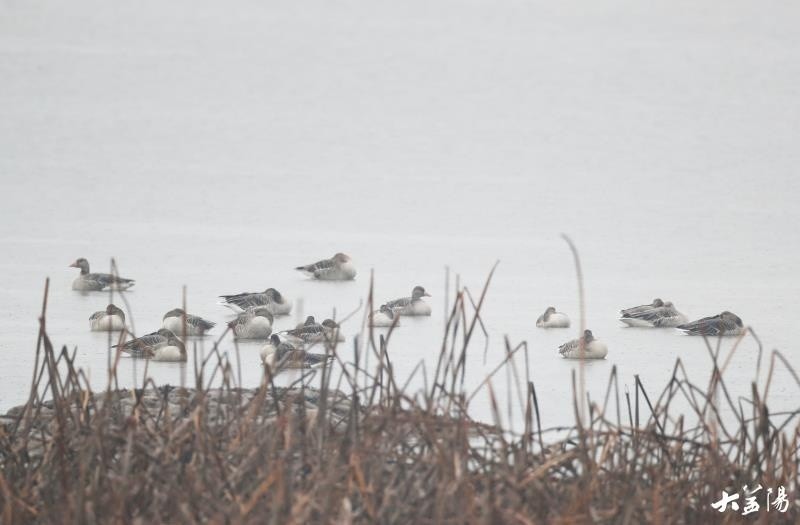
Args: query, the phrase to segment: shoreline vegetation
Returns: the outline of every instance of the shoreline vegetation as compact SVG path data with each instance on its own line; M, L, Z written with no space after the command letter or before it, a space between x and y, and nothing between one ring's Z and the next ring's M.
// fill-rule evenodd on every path
M232 357L218 349L228 330L202 359L197 358L191 386L155 385L145 372L140 389L118 389L116 375L117 352L110 351L107 389L94 392L66 346L57 351L46 332L47 284L29 400L0 418L0 522L6 525L26 523L521 523L735 523L745 520L738 511L722 513L711 507L724 491L736 492L746 485L784 486L791 500L786 513L760 511L758 520L792 523L798 520L799 409L788 413L770 413L767 401L774 366L782 362L800 387L799 378L779 351L770 353L766 384L759 387L761 347L750 399L731 399L723 373L743 336L725 350L720 339L704 340L714 368L706 385L691 384L679 358L665 388L657 394L635 377L634 389L621 391L615 365L610 366L609 384L601 401L586 394L581 369L572 374L574 427L543 429L535 383L529 375L528 345L506 343L506 356L474 391L464 389L467 355L477 330L485 331L479 314L491 280L491 274L476 301L468 289L457 284L434 372L416 368L425 380L423 391L410 394L394 373L390 331L380 334L367 327L350 345L329 341L323 347L340 364L337 378L331 366L300 374L290 386L278 387L268 366L257 389L237 384L238 348ZM469 402L478 394L489 396L496 424L473 421L469 416ZM492 377L502 369L514 389L503 402L492 387ZM501 413L522 413L523 432L513 432L501 425ZM690 406L688 413L678 413L674 405ZM309 376L317 374L316 388L308 386ZM371 290L365 311L372 312Z

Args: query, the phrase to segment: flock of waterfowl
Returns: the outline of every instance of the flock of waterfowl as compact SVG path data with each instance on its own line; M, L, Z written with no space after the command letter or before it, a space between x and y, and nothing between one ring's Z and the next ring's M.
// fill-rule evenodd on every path
M273 332L274 317L290 315L293 304L275 288L269 288L261 292L248 292L220 296L220 303L236 312L236 317L227 324L237 339L267 340L260 353L262 361L274 370L312 367L324 363L325 355L308 352L305 347L321 342L344 341L337 322L327 318L319 324L312 315L294 328L277 333ZM131 357L149 359L155 361L187 361L187 353L183 338L203 336L215 326L213 322L188 313L179 307L169 311L163 316L161 329L113 346ZM376 327L390 327L399 325L399 316L429 316L432 308L421 299L430 296L422 286L416 286L410 296L388 301L369 316L370 324ZM81 258L70 265L82 271L73 283L72 289L83 292L112 290L123 291L132 287L136 281L105 273L91 273L88 260ZM338 252L333 257L295 268L315 280L353 280L357 273L349 256ZM124 311L113 303L90 316L90 329L94 331L127 331Z
M220 303L236 311L236 318L227 324L237 338L268 341L260 351L261 360L274 370L312 367L325 362L326 355L312 353L306 350L307 345L327 341L344 341L338 323L328 318L319 324L312 315L293 329L273 333L274 316L290 315L292 303L273 287L260 292L222 295ZM187 355L182 338L206 335L216 324L176 307L165 314L159 330L114 346L132 357L161 361L187 361ZM632 327L676 328L689 335L721 336L741 334L745 330L741 318L728 311L691 322L670 302L655 298L652 303L621 310L620 322ZM368 316L372 327L397 327L401 316L429 316L432 308L422 299L430 296L422 286L414 286L411 296L388 301ZM82 257L70 265L82 271L71 287L79 291L127 290L135 284L135 280L104 273L91 273L88 261ZM314 279L325 280L353 280L357 273L349 256L338 252L331 258L295 268ZM559 354L565 358L602 359L608 354L607 346L586 329L582 337L567 342L559 347ZM126 331L125 312L114 304L109 304L105 309L90 315L90 328L94 331ZM536 326L542 328L566 328L570 326L570 317L551 306L536 320Z

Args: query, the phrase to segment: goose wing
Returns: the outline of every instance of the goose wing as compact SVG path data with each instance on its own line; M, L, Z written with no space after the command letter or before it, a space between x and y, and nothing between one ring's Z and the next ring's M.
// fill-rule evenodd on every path
M208 330L214 327L216 323L206 320L199 316L193 315L187 315L187 324L199 329Z
M412 303L413 299L410 297L402 297L404 298L395 299L384 304L393 310L406 307Z
M678 326L677 328L691 334L713 336L718 335L725 330L729 330L734 328L733 324L724 320L718 315L716 316L706 317L695 321Z
M127 350L136 348L151 347L166 341L168 339L157 332L153 332L132 340L128 341L120 346L123 350ZM121 345L114 345L111 348L116 348Z
M324 259L308 265L296 267L297 270L303 271L312 274L316 277L328 274L336 269L336 265L333 259Z
M244 310L248 308L259 306L263 306L269 303L269 300L266 294L262 293L248 293L246 292L237 294L220 296L226 303L234 305Z
M579 339L575 339L562 344L559 348L559 354L564 355L570 352L576 351L579 349L580 341Z
M134 284L135 280L120 277L105 273L90 273L85 276L86 280L97 282L99 284L104 288L113 285L129 285Z

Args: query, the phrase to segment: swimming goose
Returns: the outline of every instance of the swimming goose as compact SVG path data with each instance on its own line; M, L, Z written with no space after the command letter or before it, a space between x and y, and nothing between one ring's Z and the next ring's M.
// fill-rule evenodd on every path
M333 355L316 354L308 352L286 341L281 341L277 334L273 334L270 339L270 343L263 347L260 354L263 363L270 366L271 369L276 372L282 370L292 368L312 368L320 366L333 359Z
M185 332L187 336L203 336L209 330L214 327L216 323L204 319L199 316L187 314L180 308L175 308L164 315L162 322L162 327L167 329L176 334L184 334L184 315L186 321Z
M582 338L575 339L563 344L559 348L559 352L564 358L575 359L602 359L606 357L607 353L607 346L603 343L595 339L591 330L585 330ZM582 353L580 348L581 340L584 342L584 350Z
M185 348L182 341L175 336L170 330L163 328L155 332L128 341L121 345L115 345L111 348L120 348L122 352L127 353L132 357L169 361L185 361L186 357Z
M684 323L676 327L688 335L723 336L734 336L742 334L745 330L742 320L736 315L728 311L724 311L716 316L707 317L685 324Z
M542 328L565 328L570 326L570 322L569 318L566 314L556 311L555 307L549 306L545 311L536 321L536 326Z
M239 314L236 319L230 322L229 326L233 331L237 338L248 339L268 339L272 331L273 317L267 306L260 306L258 307L252 307Z
M396 314L410 316L427 316L431 315L431 307L421 299L424 297L431 297L422 286L415 286L412 292L412 296L389 301L385 304Z
M296 270L303 272L316 279L323 280L351 280L355 278L356 274L356 270L349 256L342 253L336 253L332 258L321 260L312 264L295 267Z
M677 310L671 301L667 301L660 307L655 307L641 312L624 315L619 320L631 327L676 327L687 322L686 316Z
M647 311L651 309L664 306L664 302L659 298L655 298L651 304L647 305L643 305L624 309L620 311L623 317L630 316Z
M309 317L306 324L291 330L284 331L283 333L293 340L305 343L311 343L329 340L330 341L344 341L343 335L339 332L337 323L330 319L324 320L322 324L313 323L309 324L309 319L313 322L313 318Z
M92 314L89 319L91 331L120 331L125 329L125 315L123 311L113 304L109 304L105 310L98 311Z
M224 300L220 303L239 312L243 311L249 308L265 306L272 315L287 315L290 313L292 306L290 301L274 288L268 288L264 292L242 293L231 295L225 295L219 296Z
M89 262L84 258L79 258L69 266L81 269L79 277L74 280L72 286L72 290L83 291L101 291L110 289L119 290L126 290L135 284L135 280L123 278L109 274L103 273L90 273Z
M399 316L394 314L393 310L385 304L380 306L379 310L372 313L370 317L370 325L374 327L384 327L399 326L400 323Z

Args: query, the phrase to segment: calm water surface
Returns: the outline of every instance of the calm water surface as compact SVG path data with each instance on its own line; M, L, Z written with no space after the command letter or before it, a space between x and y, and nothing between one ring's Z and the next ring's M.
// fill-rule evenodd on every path
M165 311L180 305L182 284L187 286L189 310L222 323L228 311L216 304L217 295L275 287L299 301L297 316L350 312L366 297L372 268L379 300L407 295L416 283L432 292L433 315L428 319L404 319L389 348L399 376L404 377L423 359L432 369L444 326L445 265L476 294L495 261L500 261L484 310L490 347L487 363L482 360L483 340L478 337L469 356L468 386L475 387L503 357L503 337L530 343L530 372L539 392L546 427L571 422L571 362L557 357L557 345L577 335L577 329L537 331L534 319L550 304L578 319L577 288L570 253L558 234L568 232L580 248L586 281L588 327L609 346L609 359L585 365L587 389L600 398L613 364L630 388L637 373L651 393L665 385L677 357L702 385L711 365L702 341L667 330L624 329L616 319L619 309L663 296L693 319L731 309L757 330L767 349L780 348L795 366L800 366L795 332L800 263L798 220L800 38L796 31L797 3L772 4L769 15L751 3L636 2L284 2L228 4L209 2L0 1L0 334L0 410L24 401L31 374L44 277L51 277L48 329L55 343L73 348L97 387L105 386L107 336L88 332L88 315L106 305L107 295L73 293L71 261L83 255L101 272L114 255L123 275L138 280L129 298L138 332L156 330ZM353 283L316 283L291 269L338 251L350 253L361 272ZM745 339L725 374L734 395L747 395L755 375L756 343ZM798 387L779 366L770 394L774 410L796 408ZM243 383L256 386L260 376L256 344L241 346ZM193 367L153 362L148 371L160 383L177 383ZM123 358L118 375L125 386L141 381L142 363ZM489 419L487 395L476 396L475 416ZM343 326L348 336L358 331L361 314ZM507 377L498 373L494 389L505 393ZM294 316L276 323L280 330L296 322Z

